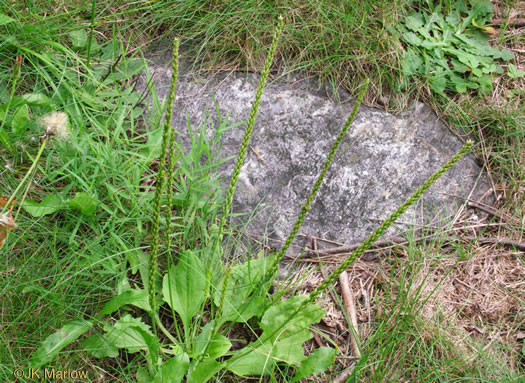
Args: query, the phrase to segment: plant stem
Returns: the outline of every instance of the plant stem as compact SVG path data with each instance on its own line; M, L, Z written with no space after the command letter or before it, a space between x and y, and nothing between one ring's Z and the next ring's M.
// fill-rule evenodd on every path
M232 174L223 209L221 220L219 225L218 232L212 247L212 254L208 261L212 266L216 251L217 245L222 242L222 238L226 219L230 211L241 168L245 158L247 149L253 130L260 102L271 66L276 50L280 34L282 30L284 19L280 14L270 49L266 59L265 65L260 78L255 97L247 124L244 136L240 148L236 163Z
M94 30L94 22L95 14L96 0L92 0L91 17L90 33L88 41L87 52L87 67L90 68L91 50L93 36Z
M46 146L48 140L47 136L43 138L41 145L37 154L31 166L20 183L19 183L17 187L10 197L6 204L2 209L2 213L4 213L4 210L8 208L8 207L14 199L17 194L21 188L23 186L34 170Z

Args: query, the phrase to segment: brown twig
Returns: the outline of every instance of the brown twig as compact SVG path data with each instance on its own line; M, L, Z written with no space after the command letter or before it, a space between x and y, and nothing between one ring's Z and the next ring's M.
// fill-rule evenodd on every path
M506 214L498 211L498 210L488 205L480 203L477 202L469 199L467 203L469 207L475 208L483 211L493 216L495 216L499 218L503 221L508 222L510 221L510 223L516 225L520 225L521 223L517 219Z
M343 297L343 303L347 318L351 322L349 323L350 329L351 348L355 357L359 359L361 355L358 345L358 329L357 316L355 306L354 297L351 289L349 284L347 272L345 271L340 274L339 279L340 284L341 288L341 292Z
M525 18L507 18L509 19L494 18L491 23L495 25L507 24L512 25L519 26L517 27L525 26Z

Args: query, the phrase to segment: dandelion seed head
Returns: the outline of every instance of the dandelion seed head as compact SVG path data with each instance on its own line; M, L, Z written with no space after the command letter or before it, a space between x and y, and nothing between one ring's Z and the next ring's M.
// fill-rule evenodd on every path
M67 126L68 120L67 114L60 112L54 112L42 117L41 122L42 127L46 129L46 135L51 136L55 136L59 138L66 138L68 135L68 130Z

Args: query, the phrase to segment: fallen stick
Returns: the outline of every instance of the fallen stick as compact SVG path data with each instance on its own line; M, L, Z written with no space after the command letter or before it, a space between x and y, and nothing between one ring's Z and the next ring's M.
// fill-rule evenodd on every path
M347 318L350 322L350 330L351 348L355 358L359 359L361 355L358 345L358 329L357 316L355 306L354 297L349 284L347 272L345 271L340 274L339 279L340 284L341 288L341 292L343 297L343 303Z

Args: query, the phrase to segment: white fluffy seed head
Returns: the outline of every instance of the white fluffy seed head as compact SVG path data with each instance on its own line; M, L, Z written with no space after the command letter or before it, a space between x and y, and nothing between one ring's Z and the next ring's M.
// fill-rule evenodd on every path
M68 123L68 117L66 113L60 112L53 112L41 118L41 124L44 129L46 129L46 135L51 136L55 136L58 138L66 138L69 132L67 127Z

